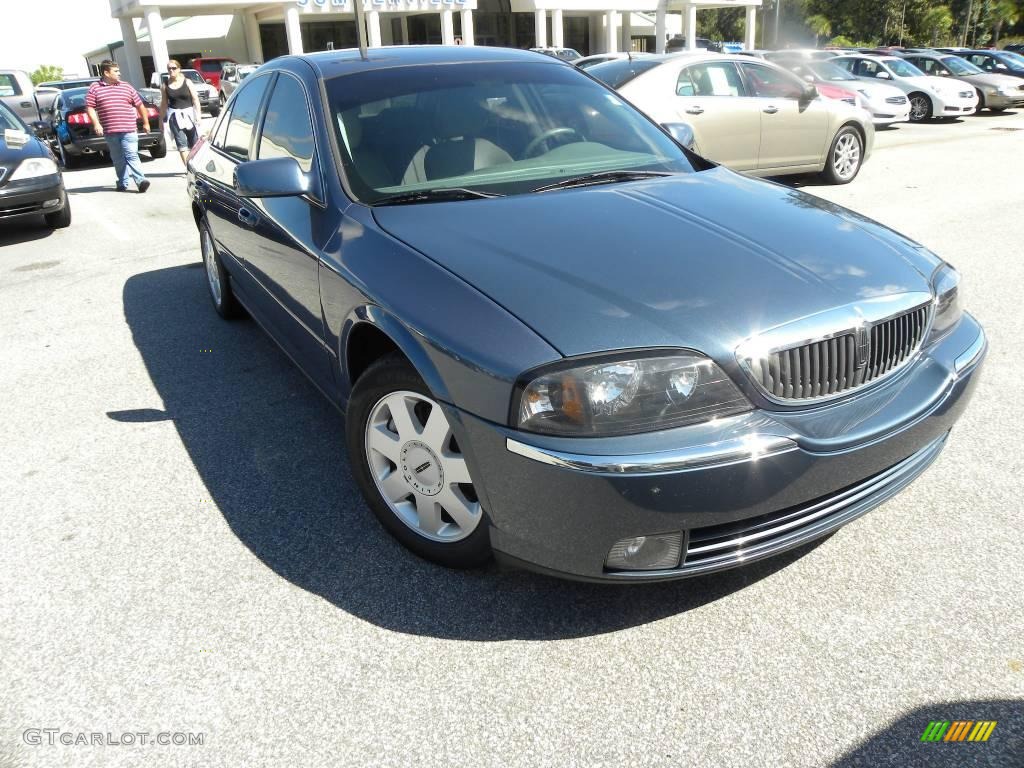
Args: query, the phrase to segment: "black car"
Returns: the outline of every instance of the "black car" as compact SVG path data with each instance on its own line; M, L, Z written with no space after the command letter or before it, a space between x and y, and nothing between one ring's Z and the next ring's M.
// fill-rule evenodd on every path
M1024 56L1010 51L980 50L967 50L965 51L954 51L955 55L959 56L971 62L987 73L1007 75L1024 79Z
M48 114L49 136L62 165L67 168L75 168L83 157L97 154L108 155L105 138L95 135L85 102L88 88L76 88L63 91L57 96ZM139 149L147 149L154 159L163 158L167 151L161 115L157 106L144 99L147 107L151 131L147 133L143 131L141 118L136 121L139 134Z
M1013 44L1009 44L1005 46L1004 50L1010 52L1016 53L1019 55L1024 55L1024 43L1015 43Z
M34 135L22 120L0 102L0 222L42 215L51 228L65 228L71 223L71 213L60 170L50 149Z

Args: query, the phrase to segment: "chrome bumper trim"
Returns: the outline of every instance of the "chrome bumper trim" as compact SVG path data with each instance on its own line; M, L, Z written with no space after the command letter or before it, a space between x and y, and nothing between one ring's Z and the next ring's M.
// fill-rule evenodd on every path
M986 337L984 331L980 331L976 340L968 347L966 351L956 358L954 362L954 372L957 374L974 364L981 356L986 346Z
M507 451L548 465L590 473L617 474L655 474L689 470L755 460L788 452L798 448L796 442L788 438L772 435L754 435L669 451L630 455L592 455L563 452L526 444L510 438L506 440Z

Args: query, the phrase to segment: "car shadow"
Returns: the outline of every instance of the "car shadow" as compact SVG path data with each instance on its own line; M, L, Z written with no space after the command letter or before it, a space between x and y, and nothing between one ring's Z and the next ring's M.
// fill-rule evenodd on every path
M375 625L399 632L465 640L554 639L594 635L643 624L704 606L775 573L813 548L817 543L738 570L683 581L642 586L575 583L494 566L471 572L452 571L420 560L401 547L382 528L365 505L350 474L343 442L343 419L251 319L224 323L211 308L200 263L142 273L129 279L123 289L123 308L136 346L165 407L161 410L126 402L110 402L107 417L126 425L172 420L209 496L205 499L182 497L179 502L224 518L235 535L270 569L290 582Z
M876 768L880 766L897 766L901 768L962 768L966 766L1024 766L1024 704L1020 700L994 699L939 702L916 708L900 718L887 728L873 735L829 765L829 768ZM959 721L973 724L965 727L964 741L944 741L945 735L937 741L921 741L931 722L950 723L943 733L954 738L960 734L951 725ZM987 741L967 741L978 723L995 722Z
M998 118L1014 116L1018 114L1018 110L1009 109L999 112L993 112L987 108L982 111L976 111L971 117L988 119L993 118Z
M0 247L19 244L44 239L53 234L53 228L47 225L42 215L8 223L0 222Z

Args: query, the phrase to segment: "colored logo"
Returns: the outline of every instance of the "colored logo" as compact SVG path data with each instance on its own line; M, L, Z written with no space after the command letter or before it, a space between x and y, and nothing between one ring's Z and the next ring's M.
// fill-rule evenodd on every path
M997 721L931 721L926 728L920 738L921 742L961 742L965 741L974 742L983 742L988 740L995 728Z

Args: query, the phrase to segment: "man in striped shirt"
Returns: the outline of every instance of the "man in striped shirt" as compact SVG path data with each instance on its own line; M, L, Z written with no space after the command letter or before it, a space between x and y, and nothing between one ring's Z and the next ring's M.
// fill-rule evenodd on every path
M102 79L90 86L86 98L86 106L95 133L105 138L117 175L116 187L117 191L127 191L129 179L134 179L140 193L145 193L151 184L142 171L138 150L137 117L141 119L145 132L150 132L148 111L136 90L128 83L122 82L118 65L109 59L100 64Z

